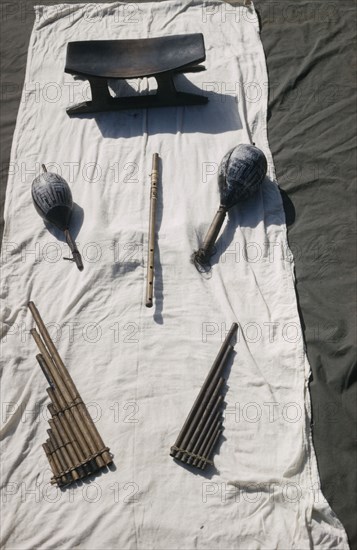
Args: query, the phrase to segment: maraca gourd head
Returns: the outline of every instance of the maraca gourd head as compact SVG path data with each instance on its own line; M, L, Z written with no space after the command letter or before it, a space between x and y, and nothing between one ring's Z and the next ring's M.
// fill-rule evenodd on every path
M33 180L31 192L34 205L38 213L42 218L51 223L63 231L68 228L72 212L73 203L72 194L68 184L60 175L50 172L44 172Z
M265 177L267 170L267 161L263 152L258 148L250 144L240 144L229 151L223 158L220 164L218 174L218 185L220 194L221 204L228 209L235 205L238 202L246 200L258 190Z

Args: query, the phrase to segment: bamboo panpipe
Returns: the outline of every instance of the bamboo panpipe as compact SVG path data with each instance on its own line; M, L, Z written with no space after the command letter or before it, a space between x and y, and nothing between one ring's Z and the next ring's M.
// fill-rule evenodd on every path
M237 331L238 327L237 323L233 323L208 374L196 399L176 440L175 444L170 448L170 455L176 459L201 469L205 468L206 464L214 464L210 459L211 454L220 434L223 430L222 426L221 409L223 402L222 390L225 383L225 379L221 375L233 350L233 346L230 343Z
M146 302L146 307L153 307L153 296L154 274L155 239L156 212L157 194L157 187L159 175L159 155L154 152L152 159L151 185L150 196L150 206L149 223L148 244L147 273Z
M200 421L205 410L212 408L209 403L210 398L219 380L220 375L224 368L233 348L229 343L219 363L216 364L216 369L214 373L213 372L213 377L205 391L202 395L202 397L199 401L196 413L192 417L190 421L181 443L181 447L186 449L188 444L196 429ZM174 458L184 459L182 460L185 461L183 456L182 458L180 454Z
M50 421L49 439L43 447L50 463L54 476L51 482L62 486L86 476L111 463L112 459L108 449L104 444L70 375L63 363L38 311L32 301L28 303L29 308L39 329L40 335L34 327L30 331L40 351L36 358L50 386L47 391L52 403L48 407L52 417Z
M74 419L73 426L77 436L81 443L87 456L90 454L94 455L98 451L98 447L95 444L88 429L87 423L84 423L85 414L83 413L84 405L81 401L79 395L77 398L73 399L66 386L65 386L57 368L44 345L42 340L36 329L31 329L30 332L39 348L44 359L51 376L53 379L57 389L57 395L60 400L62 409L65 410L69 407L72 413ZM104 463L101 456L97 456L96 460L98 467L103 467Z
M112 458L109 452L105 446L83 402L75 385L58 352L54 344L34 303L29 301L28 306L33 316L45 345L47 346L50 357L59 375L56 385L63 395L69 406L76 405L82 418L85 429L83 430L85 436L87 435L89 443L93 443L93 452L103 451L98 457L97 465L101 467L112 462ZM29 332L34 336L33 329ZM45 359L45 354L40 350ZM39 340L35 341L39 346ZM54 378L54 372L51 373Z

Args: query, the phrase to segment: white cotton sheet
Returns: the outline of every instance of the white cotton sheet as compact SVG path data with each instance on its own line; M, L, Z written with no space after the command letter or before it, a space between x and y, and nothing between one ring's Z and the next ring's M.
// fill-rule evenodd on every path
M346 533L322 495L310 431L309 368L303 342L295 295L293 259L288 247L284 214L267 137L268 77L255 8L236 3L166 0L159 2L36 6L36 19L29 46L26 78L14 136L5 208L1 290L3 305L2 373L2 546L7 549L229 549L347 549ZM89 85L64 73L67 42L75 40L141 38L202 31L206 48L206 71L177 78L181 90L194 88L210 97L207 106L101 113L94 117L68 118L65 108L83 99ZM34 325L26 306L29 299L34 300L104 439L114 455L115 468L64 492L48 484L51 476L41 445L47 437L46 382L35 360L36 349L28 330ZM229 328L233 320L239 323L238 339L229 371L223 435L214 458L216 469L199 474L179 465L168 454ZM253 142L263 150L268 160L268 174L259 195L232 209L219 239L210 276L199 275L189 258L199 245L218 206L217 167L224 154L236 144ZM85 266L83 273L61 258L69 252L58 231L48 232L32 205L30 188L42 162L69 181L77 205L73 223ZM157 151L162 160L158 215L158 252L156 260L155 308L145 308L145 284L151 157ZM140 92L152 88L152 80L132 83Z

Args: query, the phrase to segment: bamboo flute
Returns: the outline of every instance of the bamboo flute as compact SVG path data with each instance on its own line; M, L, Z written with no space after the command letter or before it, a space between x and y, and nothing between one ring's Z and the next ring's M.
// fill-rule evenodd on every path
M154 268L155 252L155 235L156 215L157 193L157 189L159 174L159 157L158 153L154 153L152 159L151 185L150 196L149 232L148 233L148 246L147 269L146 303L146 307L153 307Z

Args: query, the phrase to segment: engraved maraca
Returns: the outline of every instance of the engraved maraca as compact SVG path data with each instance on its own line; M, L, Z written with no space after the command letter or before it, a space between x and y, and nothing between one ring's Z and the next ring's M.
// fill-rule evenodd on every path
M69 230L69 226L72 214L73 206L72 194L68 184L64 178L57 174L52 172L47 172L46 166L42 165L43 173L34 179L32 186L32 198L36 209L40 216L46 221L52 224L64 232L65 238L73 256L71 260L75 262L79 270L83 270L83 265L81 257L75 242Z
M232 149L225 155L220 164L218 172L218 183L220 198L220 206L208 231L201 247L193 255L193 261L199 271L210 264L210 258L214 252L214 246L228 210L239 202L241 202L247 199L257 192L266 175L267 169L267 161L263 152L255 146L250 144L240 144Z

